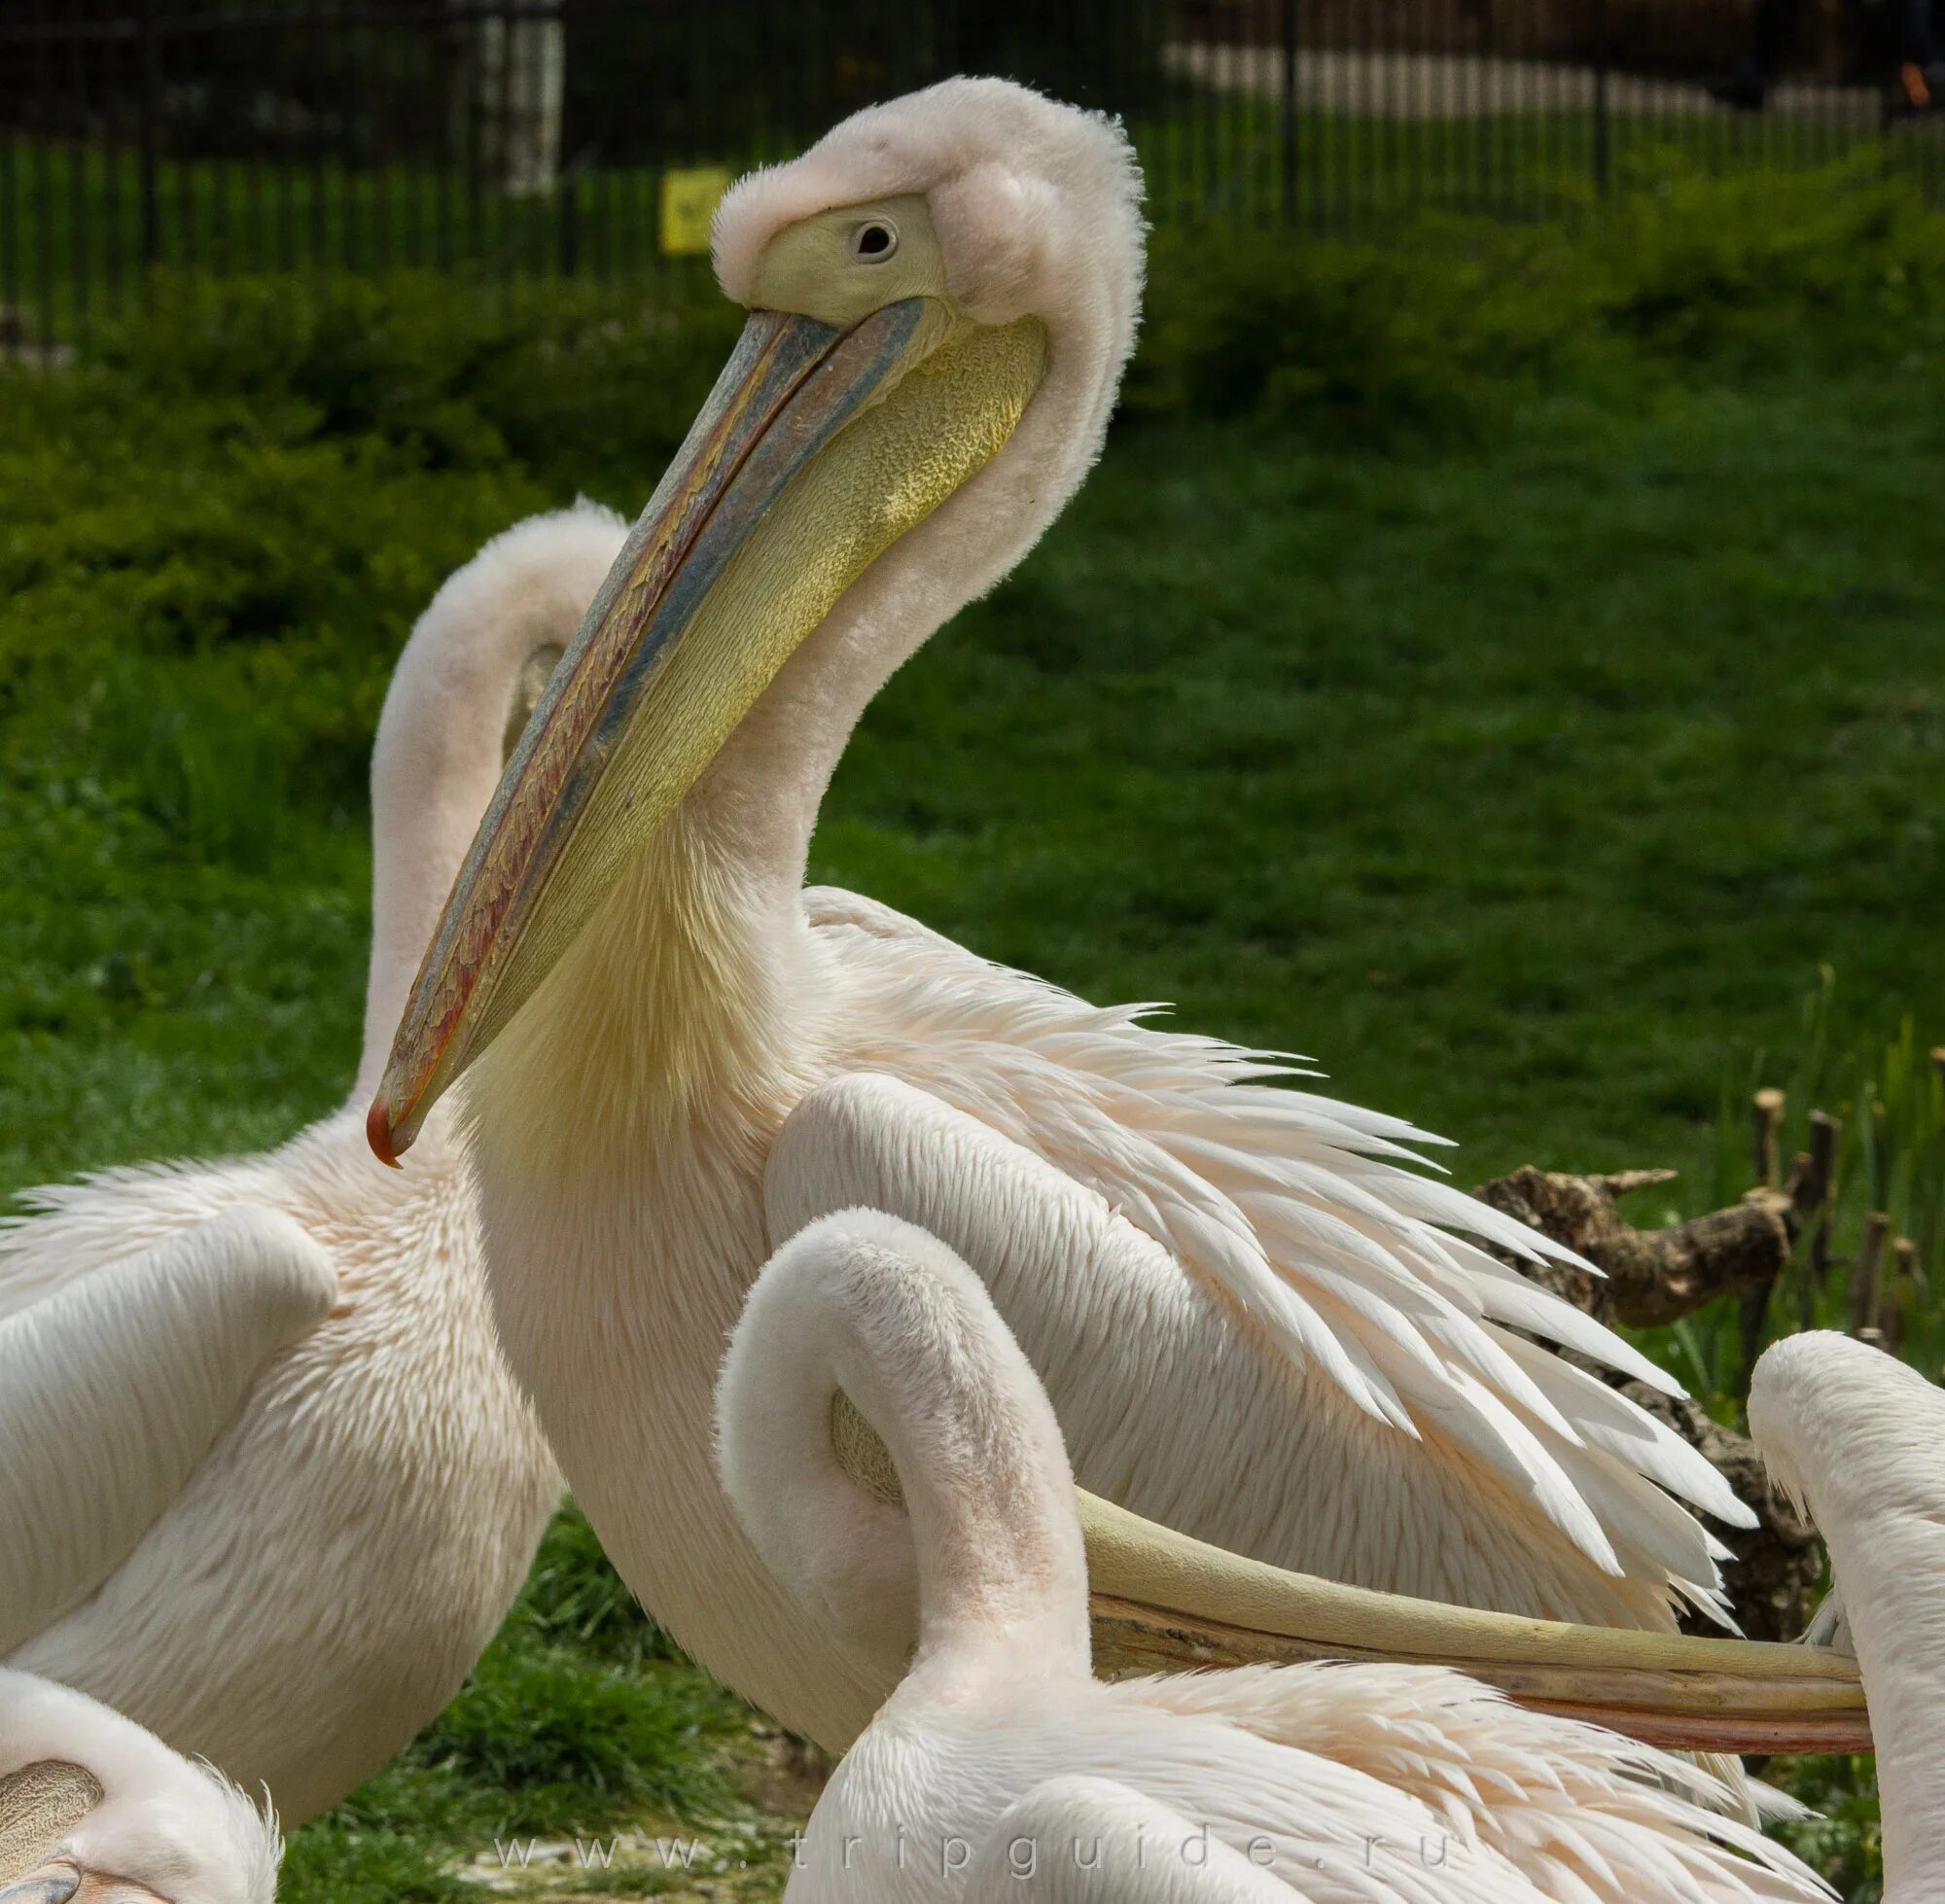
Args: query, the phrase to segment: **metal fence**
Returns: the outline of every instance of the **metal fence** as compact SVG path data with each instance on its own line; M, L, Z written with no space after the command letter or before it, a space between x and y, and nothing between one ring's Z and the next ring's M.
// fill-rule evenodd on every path
M1912 58L1925 9L1909 0L0 0L0 329L30 342L76 335L126 303L151 269L381 271L408 265L507 282L567 274L613 278L689 267L725 175L793 151L847 111L956 71L1003 72L1124 116L1141 151L1156 220L1225 220L1308 231L1377 229L1424 205L1520 217L1548 216L1630 185L1650 151L1716 168L1820 163L1867 139L1934 185L1945 179L1945 114L1921 111L1925 61Z

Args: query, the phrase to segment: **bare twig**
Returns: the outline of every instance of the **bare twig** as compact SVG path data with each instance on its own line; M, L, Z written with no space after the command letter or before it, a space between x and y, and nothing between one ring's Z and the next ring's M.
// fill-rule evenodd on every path
M1880 1332L1882 1264L1889 1234L1890 1220L1885 1212L1873 1212L1866 1217L1857 1258L1853 1269L1851 1291L1853 1333L1863 1339L1877 1339Z
M1810 1278L1805 1284L1803 1326L1808 1327L1814 1316L1811 1306L1813 1291L1821 1292L1827 1285L1830 1260L1831 1216L1836 1194L1836 1159L1841 1145L1842 1121L1821 1111L1812 1111L1810 1121L1812 1166L1818 1204L1809 1260Z
M1809 1120L1812 1174L1810 1187L1816 1208L1826 1208L1834 1195L1836 1159L1841 1132L1840 1120L1820 1110L1811 1111Z
M1779 1139L1786 1108L1786 1094L1774 1086L1756 1091L1752 1101L1754 1143L1754 1178L1757 1184L1774 1187L1779 1181Z
M1913 1287L1918 1271L1918 1247L1912 1239L1899 1236L1892 1245L1891 1276L1884 1299L1881 1326L1886 1347L1895 1354L1902 1341L1906 1313L1914 1292Z
M1753 1093L1755 1188L1747 1200L1762 1204L1781 1194L1787 1200L1787 1213L1779 1213L1792 1247L1805 1221L1814 1218L1827 1204L1834 1163L1834 1146L1827 1117L1819 1126L1820 1113L1812 1113L1812 1148L1795 1154L1787 1181L1779 1190L1779 1145L1786 1110L1786 1093L1772 1086ZM1762 1344L1774 1292L1789 1264L1787 1251L1772 1276L1743 1292L1739 1306L1739 1399L1744 1398Z

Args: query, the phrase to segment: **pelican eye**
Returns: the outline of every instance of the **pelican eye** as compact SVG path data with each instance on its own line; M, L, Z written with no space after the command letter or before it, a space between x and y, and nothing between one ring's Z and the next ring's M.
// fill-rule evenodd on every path
M862 262L876 263L889 259L897 252L899 241L897 228L886 219L875 219L862 223L850 234L849 247L852 257Z

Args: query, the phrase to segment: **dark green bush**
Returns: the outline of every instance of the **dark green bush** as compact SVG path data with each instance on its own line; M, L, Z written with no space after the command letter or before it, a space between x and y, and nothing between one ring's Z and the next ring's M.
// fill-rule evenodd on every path
M1630 402L1671 376L1758 375L1813 360L1834 365L1860 355L1908 357L1913 376L1934 391L1945 334L1945 224L1910 181L1891 176L1869 156L1825 171L1713 180L1672 163L1643 163L1611 208L1540 228L1431 219L1368 244L1270 243L1218 230L1168 230L1153 242L1148 326L1127 388L1127 407L1134 415L1185 412L1294 420L1356 442L1384 443L1478 428L1496 409L1550 389Z
M739 318L698 274L643 293L575 285L504 294L419 275L385 281L160 279L143 311L70 372L0 371L0 717L32 702L35 718L10 723L0 773L19 793L92 784L184 862L267 868L287 847L292 807L358 828L370 730L398 642L442 577L508 521L584 491L631 511L651 489L733 339ZM1914 414L1936 409L1945 346L1945 221L1866 159L1823 173L1716 181L1649 165L1609 208L1542 228L1428 220L1372 244L1321 244L1228 230L1166 230L1154 238L1147 325L1124 397L1128 423L1185 412L1276 426L1326 445L1402 451L1415 441L1474 438L1535 400L1637 406L1660 389L1862 360L1905 366ZM187 655L199 657L195 693L169 685Z
M163 279L141 318L109 337L102 361L136 391L176 403L234 399L261 440L290 444L331 440L361 442L402 465L433 471L477 471L515 462L542 478L648 487L675 447L735 335L740 316L699 279L672 279L650 299L575 285L507 297L420 273L377 281L346 277L321 288L301 279Z

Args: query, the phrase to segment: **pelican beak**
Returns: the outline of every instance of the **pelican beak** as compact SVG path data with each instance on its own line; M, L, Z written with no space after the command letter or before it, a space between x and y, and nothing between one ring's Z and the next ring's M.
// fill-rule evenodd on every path
M1502 1690L1522 1707L1584 1720L1658 1747L1717 1753L1825 1753L1869 1751L1871 1736L1857 1660L1834 1649L1576 1626L1380 1593L1285 1570L1202 1542L1077 1488L1077 1504L1087 1559L1094 1671L1108 1679L1262 1664L1377 1661L1449 1667ZM895 1464L882 1440L840 1390L832 1409L832 1444L837 1463L866 1494L891 1505L903 1501Z
M410 1145L431 1107L494 1040L560 958L653 833L668 819L778 670L870 563L1004 446L1044 370L1045 336L1038 323L979 326L932 296L893 301L845 329L800 315L758 311L558 666L509 764L425 956L367 1124L372 1150L389 1164Z
M1111 1677L1262 1662L1388 1660L1452 1667L1503 1690L1521 1706L1586 1720L1659 1747L1722 1753L1828 1753L1871 1750L1870 1728L1856 1658L1827 1648L1575 1626L1407 1599L1292 1573L1206 1545L1083 1493L1079 1502L1088 1561L1096 1671Z
M0 1904L171 1904L167 1899L147 1885L80 1867L64 1859L52 1861L10 1885L0 1885Z
M103 1786L88 1768L62 1759L46 1759L19 1766L0 1778L0 1904L68 1904L82 1886L84 1873L74 1858L57 1852L68 1833L103 1800Z
M45 1865L11 1884L0 1886L0 1904L70 1904L80 1886L82 1874L77 1866L64 1860Z

